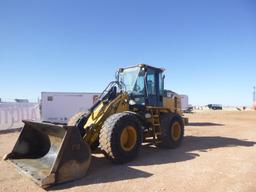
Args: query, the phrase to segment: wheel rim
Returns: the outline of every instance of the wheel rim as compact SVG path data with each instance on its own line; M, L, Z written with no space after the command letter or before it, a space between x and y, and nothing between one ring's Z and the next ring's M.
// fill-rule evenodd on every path
M127 126L127 127L123 129L121 135L120 140L121 148L125 151L131 151L134 147L136 145L137 139L137 134L136 129L132 126Z
M181 135L181 126L179 122L177 120L176 122L172 124L171 129L171 137L174 138L172 139L176 141L179 140L179 139Z

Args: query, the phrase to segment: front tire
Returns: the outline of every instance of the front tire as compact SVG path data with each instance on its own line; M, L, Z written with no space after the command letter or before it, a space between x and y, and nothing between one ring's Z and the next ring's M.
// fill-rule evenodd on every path
M130 161L134 159L137 155L142 142L142 126L140 120L134 114L126 112L115 114L107 119L104 123L100 132L100 137L99 141L100 143L100 147L106 157L117 163L125 163Z
M84 125L86 124L88 117L87 118L87 113L85 112L80 112L72 116L69 120L67 124L69 126L74 126L78 127L80 133L83 138L86 133L85 128L84 130ZM97 140L93 142L90 146L91 150L94 151L97 149L98 149L99 143L99 139L97 139Z

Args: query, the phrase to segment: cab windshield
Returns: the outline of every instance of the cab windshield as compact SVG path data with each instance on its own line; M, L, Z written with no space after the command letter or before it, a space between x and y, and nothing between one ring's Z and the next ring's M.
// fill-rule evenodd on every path
M132 68L128 68L119 73L119 81L121 85L123 91L125 91L129 93L132 93L136 95L143 95L144 93L144 78L145 72L139 67L134 67Z

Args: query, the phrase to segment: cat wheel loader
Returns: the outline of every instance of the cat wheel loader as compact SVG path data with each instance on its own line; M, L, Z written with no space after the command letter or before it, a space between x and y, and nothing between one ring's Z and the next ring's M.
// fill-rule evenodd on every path
M99 148L106 157L116 163L125 163L131 161L136 157L143 142L151 142L159 147L170 148L177 148L182 142L184 134L184 122L180 107L180 100L178 96L172 92L164 89L164 80L163 69L154 67L144 64L134 66L125 68L120 68L116 74L116 80L110 83L100 96L98 100L91 108L88 112L75 114L66 125L42 122L24 121L24 126L12 151L3 158L17 167L20 172L24 173L42 187L46 188L54 184L61 183L77 179L83 177L86 173L90 165L91 157L91 153L95 148Z

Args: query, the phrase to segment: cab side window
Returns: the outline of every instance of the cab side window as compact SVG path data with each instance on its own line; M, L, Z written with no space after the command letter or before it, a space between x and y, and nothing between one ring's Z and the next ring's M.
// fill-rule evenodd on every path
M150 95L154 95L156 94L155 85L155 74L151 72L149 72L147 76L147 84L148 94Z
M164 92L164 87L163 74L161 73L159 73L159 92L160 96L163 96Z

